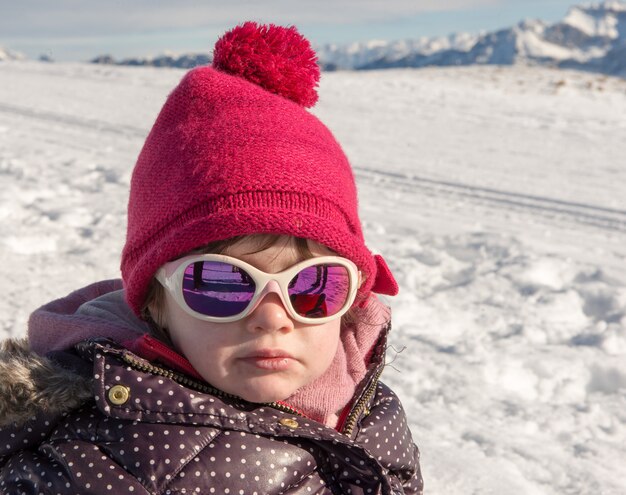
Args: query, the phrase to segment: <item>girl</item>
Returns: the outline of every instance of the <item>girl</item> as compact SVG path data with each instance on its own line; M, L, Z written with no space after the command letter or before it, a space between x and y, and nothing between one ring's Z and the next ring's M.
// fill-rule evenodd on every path
M397 294L397 285L382 257L372 255L364 244L352 171L343 151L328 129L304 108L315 104L319 70L308 42L293 28L244 24L225 34L216 44L213 66L192 69L169 96L146 141L134 169L129 200L127 237L121 264L123 281L101 281L42 307L30 316L28 340L4 342L0 359L0 491L5 494L200 493L266 494L319 493L422 493L418 455L397 397L380 382L390 314L373 293Z

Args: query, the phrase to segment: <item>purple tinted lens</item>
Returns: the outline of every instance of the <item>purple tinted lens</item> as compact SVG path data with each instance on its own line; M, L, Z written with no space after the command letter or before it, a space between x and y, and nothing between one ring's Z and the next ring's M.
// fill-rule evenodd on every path
M321 318L334 315L344 307L350 293L350 276L347 268L341 265L327 264L322 264L304 268L290 281L288 290L292 306L299 315L311 318Z
M197 312L208 316L219 317L229 317L243 312L250 302L255 292L255 283L248 273L240 268L228 263L213 261L198 261L187 266L184 273L183 288L183 296L188 306Z

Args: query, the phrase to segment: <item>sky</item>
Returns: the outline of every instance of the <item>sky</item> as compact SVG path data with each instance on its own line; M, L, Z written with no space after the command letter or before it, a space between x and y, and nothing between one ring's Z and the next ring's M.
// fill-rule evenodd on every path
M54 0L0 0L0 47L19 52L32 59L45 55L57 61L87 61L99 55L108 54L118 59L129 57L157 55L167 52L210 52L216 39L227 30L246 20L295 26L315 45L330 43L341 44L375 39L394 40L447 35L457 32L477 33L511 26L524 19L535 18L554 23L564 17L570 6L578 4L575 0L387 0L315 0L311 1L277 0L264 1L214 0L203 1L191 0L166 1L162 0Z

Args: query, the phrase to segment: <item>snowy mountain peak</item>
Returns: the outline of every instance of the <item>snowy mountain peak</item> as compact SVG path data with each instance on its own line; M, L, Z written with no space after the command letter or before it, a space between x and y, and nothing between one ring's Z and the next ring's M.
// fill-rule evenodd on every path
M7 60L20 60L25 58L23 54L6 49L0 46L0 61Z
M617 12L626 12L626 3L622 1L615 0L607 1L596 5L593 5L589 8L594 8L598 10L612 11Z
M562 23L577 29L582 32L591 37L604 37L612 39L626 38L626 3L615 1L611 1L600 4L585 6L576 6L571 8Z
M476 35L461 33L446 37L422 38L400 42L378 42L373 46L363 43L343 47L335 45L323 47L318 52L324 68L362 69L489 64L502 64L506 65L518 63L545 64L552 66L587 70L626 77L626 1L613 0L602 3L571 7L563 21L552 24L536 19L526 19L511 27Z
M545 22L539 19L525 19L519 22L517 27L523 31L527 31L539 33L543 33L547 25Z

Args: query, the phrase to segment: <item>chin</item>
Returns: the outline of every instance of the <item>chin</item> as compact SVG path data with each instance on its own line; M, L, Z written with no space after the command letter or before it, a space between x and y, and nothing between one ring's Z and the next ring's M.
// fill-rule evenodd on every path
M287 399L291 395L293 394L293 391L282 391L275 388L269 389L265 389L262 387L258 387L253 390L248 390L238 394L236 394L248 402L259 403L268 403L280 401Z

